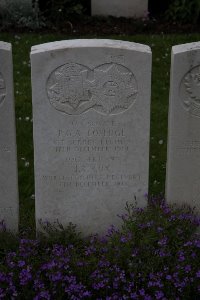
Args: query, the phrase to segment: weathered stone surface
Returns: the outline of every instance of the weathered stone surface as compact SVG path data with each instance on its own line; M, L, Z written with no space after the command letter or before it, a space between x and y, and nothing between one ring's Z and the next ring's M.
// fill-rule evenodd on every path
M111 1L104 0L98 1L100 0L92 0L91 3L92 11L92 15L114 16L117 17L137 17L137 18L146 16L148 12L148 0L109 0Z
M166 187L166 197L168 202L183 204L185 203L200 209L200 43L191 43L189 44L180 45L172 47L172 57L171 80L170 96L169 119L168 148Z
M13 231L18 231L18 195L17 172L16 146L15 123L14 106L13 83L13 76L12 55L11 44L0 42L0 129L1 127L0 134L0 221L4 220L6 224L7 228Z
M34 129L36 217L38 229L40 220L53 222L57 220L65 226L69 222L75 223L86 234L97 232L101 233L111 224L118 225L120 221L116 214L122 214L127 201L133 201L136 195L139 207L146 204L145 194L148 190L149 141L150 107L151 52L149 47L143 45L127 42L107 40L71 40L34 46L31 53L32 73L33 115Z

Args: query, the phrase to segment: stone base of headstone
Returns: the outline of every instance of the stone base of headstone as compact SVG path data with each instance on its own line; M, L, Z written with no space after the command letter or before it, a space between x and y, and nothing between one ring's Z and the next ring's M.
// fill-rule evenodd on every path
M132 17L139 18L146 17L148 12L148 0L109 0L111 1L104 0L98 1L100 0L91 0L92 14L93 16L98 15L106 16L125 17Z

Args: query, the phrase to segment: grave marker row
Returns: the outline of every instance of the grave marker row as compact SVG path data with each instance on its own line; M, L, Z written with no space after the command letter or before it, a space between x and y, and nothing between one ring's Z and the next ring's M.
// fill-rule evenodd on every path
M34 144L36 217L37 230L40 230L40 221L59 222L65 226L70 222L74 223L86 234L103 233L109 225L119 225L120 219L116 216L123 213L126 202L132 202L135 196L139 207L147 205L145 195L148 191L149 145L150 116L151 51L148 46L127 42L108 40L72 40L43 44L32 47L31 55ZM200 141L199 116L200 118L200 42L172 47L172 58L169 121L167 170L166 183L166 195L168 202L187 203L200 209ZM18 222L18 205L17 172L14 115L11 45L1 42L0 47L0 195L0 219L4 219L11 230L17 230Z

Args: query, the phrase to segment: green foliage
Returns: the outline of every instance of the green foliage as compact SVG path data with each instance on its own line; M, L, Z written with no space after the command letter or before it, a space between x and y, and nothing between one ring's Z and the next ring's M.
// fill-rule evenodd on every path
M0 261L4 258L7 253L7 251L13 251L17 248L18 244L18 240L16 236L16 235L13 234L9 232L0 230Z
M14 78L15 90L15 98L17 137L19 181L20 215L20 230L30 227L34 234L35 226L35 222L34 211L35 207L34 190L34 173L32 123L31 83L31 73L29 57L31 46L53 41L74 38L74 35L70 36L57 33L46 34L42 33L41 34L35 33L20 34L6 33L0 33L0 40L12 43L13 47ZM152 73L152 90L151 113L151 128L150 151L150 161L149 194L157 195L164 192L165 188L165 175L167 136L167 117L168 111L169 89L170 53L172 45L200 41L200 34L180 35L166 35L145 35L123 36L108 36L108 38L115 39L126 40L149 45L152 49L153 54ZM91 35L84 38L96 38ZM83 38L83 36L75 36L78 38Z
M169 7L169 8L166 12L166 19L169 21L184 23L197 23L198 19L199 21L200 11L200 0L175 0Z
M63 24L61 25L65 24L70 21L68 19L76 17L83 15L86 9L85 6L85 1L83 0L47 0L45 6L43 10L43 13L45 17L48 21L52 22L56 25Z
M144 299L138 296L147 295L146 299L198 299L200 276L199 262L200 256L200 235L196 232L200 224L200 219L190 207L168 206L162 198L149 199L149 206L144 209L137 209L133 203L126 206L127 213L121 217L123 221L121 229L117 229L113 226L109 228L105 236L94 235L86 238L81 238L75 227L71 224L65 229L59 224L41 224L46 233L32 239L25 237L14 240L8 233L6 244L5 241L6 233L4 229L4 237L0 235L0 282L1 286L0 295L4 299L16 299L15 294L21 299L42 299L40 295L46 295L46 299L134 299Z
M81 242L81 233L77 231L76 225L69 223L69 225L65 229L59 222L52 224L48 222L44 223L40 222L40 230L37 235L38 238L44 246L45 244L52 245L57 243L61 243L63 245L71 244L75 245L79 245Z
M35 29L45 27L45 23L43 18L40 15L37 3L37 0L35 3L34 7L33 7L24 0L20 0L16 1L14 0L10 0L5 2L5 4L2 3L2 8L0 12L0 23L3 28L12 27L22 28Z

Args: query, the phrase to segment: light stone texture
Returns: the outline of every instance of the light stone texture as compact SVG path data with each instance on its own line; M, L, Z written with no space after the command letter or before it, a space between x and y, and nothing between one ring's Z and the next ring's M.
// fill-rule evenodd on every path
M86 235L97 232L102 234L111 224L118 225L121 221L117 215L123 213L127 201L133 203L136 196L139 207L146 206L145 194L148 190L149 144L150 110L151 58L151 52L148 46L128 42L108 40L72 40L45 44L32 47L31 57L32 71L32 80L35 174L36 222L38 230L40 220L53 223L57 220L65 226L70 222L77 224L79 229Z
M92 14L93 15L111 16L120 17L134 17L138 18L142 17L146 17L148 13L148 0L109 0L111 1L104 0L98 1L100 0L91 0Z
M0 42L0 129L1 127L0 134L0 221L4 220L8 229L12 231L18 231L18 220L19 216L18 207L18 199L17 166L16 145L15 122L14 106L13 83L13 76L12 53L11 44L2 42Z
M171 83L170 92L169 114L168 143L167 169L166 182L166 198L169 203L187 204L200 210L200 42L174 46L172 50Z

